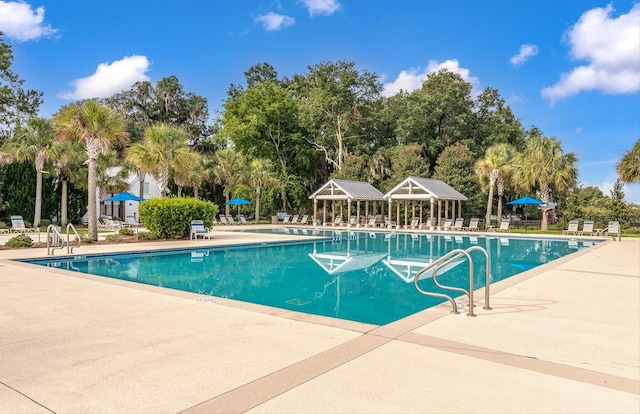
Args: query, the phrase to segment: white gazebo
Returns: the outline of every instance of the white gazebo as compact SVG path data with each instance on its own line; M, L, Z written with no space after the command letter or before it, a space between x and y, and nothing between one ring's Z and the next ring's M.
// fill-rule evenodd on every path
M456 203L458 216L462 209L462 201L468 200L466 197L447 184L440 180L417 177L408 177L383 196L388 201L390 217L392 212L392 202L396 200L396 223L400 224L400 212L401 204L404 204L405 220L405 226L409 221L409 217L420 217L420 224L422 224L423 214L423 203L428 200L430 207L430 214L431 224L435 223L434 218L435 203L438 202L438 225L441 219L449 218L449 211L451 211L451 218L455 218L456 214ZM416 201L419 201L419 214L416 216ZM409 201L411 201L411 215L409 215Z
M350 225L350 218L355 210L356 223L361 223L361 217L367 218L370 213L370 201L372 205L371 213L375 214L376 208L376 202L381 201L380 205L383 206L383 194L377 189L367 182L362 182L337 179L332 179L320 187L320 188L308 197L314 201L314 224L316 223L315 218L317 214L317 207L319 199L323 201L323 222L327 223L327 201L331 201L331 221L335 220L336 210L336 202L338 202L339 214L343 217L343 202L347 202L347 220L344 221ZM365 203L364 215L361 215L361 202ZM356 205L353 207L354 201Z

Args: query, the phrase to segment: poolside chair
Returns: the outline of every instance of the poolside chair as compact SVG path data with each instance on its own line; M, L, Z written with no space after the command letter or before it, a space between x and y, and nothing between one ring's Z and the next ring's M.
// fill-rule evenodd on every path
M490 231L509 232L510 231L509 227L510 223L510 218L505 218L501 220L501 222L500 227L497 229L493 227L489 227L486 231Z
M299 215L296 214L295 216L294 214L289 223L290 224L294 225L298 224Z
M246 217L242 214L238 214L238 220L240 223L241 224L249 224L249 223L246 219Z
M478 228L479 223L479 219L477 218L472 218L471 217L470 222L468 227L463 227L464 230L471 231L479 231L479 226Z
M575 235L578 234L579 221L575 220L571 220L573 221L570 221L567 229L563 230L562 234L565 235L571 234Z
M15 216L11 216L12 227L11 232L16 233L31 233L37 231L33 228L28 228L26 227L22 216L18 215L13 215Z
M235 225L236 223L232 215L230 215L226 217L229 225Z
M385 217L384 220L384 226L389 229L391 229L395 227L397 229L398 227L395 221L392 221L389 217Z
M342 217L339 215L336 215L332 224L332 226L340 226L342 223Z
M405 225L405 228L415 229L418 228L420 219L418 218L420 217L413 217L410 224L409 225Z
M282 224L291 224L291 217L292 216L288 215L284 217L281 223Z
M224 225L228 225L229 223L229 222L224 214L219 214L220 222L220 223Z
M599 229L595 230L597 235L611 235L616 236L618 235L620 231L620 227L619 222L615 221L609 221L607 227L603 229Z
M191 223L190 234L190 238L196 241L199 236L203 238L206 237L210 240L210 234L209 229L205 227L202 220L192 220Z
M429 218L424 222L420 225L421 230L422 229L428 229L430 230L433 225L433 222L431 218Z
M370 216L368 221L365 225L365 227L376 227L377 225L377 217L375 216Z
M594 228L594 222L592 221L584 221L582 230L577 233L581 236L587 234L592 237L595 233Z
M464 218L456 218L456 219L452 227L452 230L461 231L464 229Z
M444 230L450 230L452 226L453 222L453 219L445 219L445 221L442 226L441 229Z
M307 225L309 220L309 216L307 215L303 215L298 222L299 225Z
M104 229L113 231L117 231L126 226L124 226L122 222L109 216L102 216L101 218L104 224Z

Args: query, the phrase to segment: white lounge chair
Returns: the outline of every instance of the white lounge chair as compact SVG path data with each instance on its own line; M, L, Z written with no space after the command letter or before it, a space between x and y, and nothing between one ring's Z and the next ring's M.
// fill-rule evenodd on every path
M509 226L510 224L510 218L505 218L501 220L501 222L500 226L497 230L495 227L490 227L486 230L488 231L510 232Z
M210 234L209 229L205 227L202 220L191 220L190 236L191 240L197 240L198 237L202 237L204 239L206 236L210 240Z
M615 236L619 235L620 231L620 227L619 222L615 221L609 221L608 226L605 228L596 230L596 234L599 235L611 235Z
M303 215L300 219L298 223L300 225L306 225L308 224L309 216L307 215Z
M241 224L249 224L249 223L246 219L246 218L243 214L239 214L238 216L238 220L240 223Z
M595 233L594 228L594 222L592 221L584 221L582 230L577 233L581 236L587 234L592 237Z
M395 221L392 221L389 217L385 217L384 220L384 226L389 229L396 228L397 230L398 226Z
M464 229L464 218L456 218L456 219L453 225L452 226L452 230L461 231Z
M477 218L472 218L471 217L470 222L468 227L464 227L463 229L469 231L479 231L479 226L478 228L479 223L479 219Z
M284 217L281 223L282 224L291 224L291 217L292 216L288 215Z
M229 224L231 225L235 225L236 223L232 215L230 215L226 217Z
M405 226L405 228L409 228L414 229L418 228L420 219L418 218L420 217L413 217L410 224Z
M565 235L571 234L575 235L578 234L579 221L575 220L571 220L573 221L570 221L567 229L563 230L562 234Z
M450 230L452 226L453 222L453 219L445 219L445 221L443 225L442 226L442 230Z
M365 225L365 227L376 227L377 225L377 217L375 216L370 216L368 221Z
M226 225L230 224L229 222L224 214L219 214L220 222L221 224Z
M22 216L18 215L13 215L15 216L11 216L11 220L12 224L11 232L16 233L32 233L36 231L34 228L28 228L26 227Z

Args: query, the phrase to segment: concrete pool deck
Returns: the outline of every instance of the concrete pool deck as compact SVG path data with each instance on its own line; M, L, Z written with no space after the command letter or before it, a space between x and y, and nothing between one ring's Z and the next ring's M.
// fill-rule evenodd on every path
M309 315L247 303L13 262L9 259L46 256L46 249L0 250L0 413L207 413L222 412L283 413L292 412L475 413L640 412L640 239L623 238L619 243L610 240L492 285L490 311L476 306L477 318L451 313L448 304L429 309L382 327ZM298 236L215 232L211 240L81 246L77 254L107 253L132 250L203 247L209 245L280 240ZM483 305L483 290L476 293L476 305Z

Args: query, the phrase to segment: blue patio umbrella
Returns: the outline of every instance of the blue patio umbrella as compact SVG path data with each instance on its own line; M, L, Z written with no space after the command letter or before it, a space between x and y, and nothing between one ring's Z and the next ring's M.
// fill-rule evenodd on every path
M245 199L240 197L237 197L224 204L229 205L236 205L237 207L237 214L239 214L239 206L242 205L249 205L253 204L253 203Z
M144 199L134 195L134 194L125 191L115 195L107 199L106 201L111 202L117 201L121 202L128 201L144 201ZM124 203L123 205L123 209L122 214L125 214L125 209L126 205ZM126 214L125 217L126 219ZM134 219L135 221L135 216Z
M533 198L529 196L524 196L524 197L505 203L508 205L541 205L548 204L543 201ZM525 223L527 220L527 215L525 210ZM526 223L525 226L525 233L527 229Z

